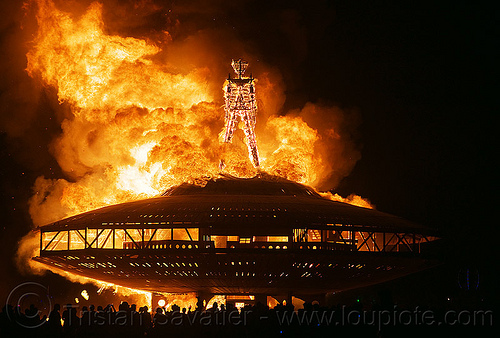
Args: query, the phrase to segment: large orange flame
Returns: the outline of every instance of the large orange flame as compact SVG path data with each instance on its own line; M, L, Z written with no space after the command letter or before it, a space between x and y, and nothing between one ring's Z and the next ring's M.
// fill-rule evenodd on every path
M51 0L32 0L27 7L36 10L38 30L27 56L27 70L30 76L56 91L59 102L66 114L61 126L62 132L53 142L51 149L66 177L58 179L38 178L35 183L35 193L30 202L30 212L35 225L40 225L102 206L157 195L171 186L202 177L217 175L221 150L220 134L224 125L221 103L223 78L218 77L207 65L174 67L170 63L180 62L181 57L171 57L168 63L164 58L162 50L205 52L196 35L176 47L168 33L164 32L162 40L154 43L147 39L107 34L103 20L103 5L94 1L81 16L63 11ZM284 89L279 72L274 68L261 66L256 89L259 105L256 132L264 171L319 188L331 188L349 173L360 156L350 131L357 127L357 115L337 108L309 103L301 109L283 115ZM225 146L226 167L229 174L248 178L256 173L247 155L243 131L235 132L233 143ZM228 58L220 61L230 67Z
M156 195L173 185L200 177L217 175L220 148L219 135L223 125L223 113L207 83L221 80L210 78L210 72L205 68L194 68L183 74L169 72L166 65L153 58L162 49L143 39L105 34L102 16L102 5L95 2L78 18L59 10L51 0L39 0L37 13L38 33L28 54L28 73L49 86L56 88L59 101L70 108L71 114L62 123L62 133L53 143L53 153L68 179L51 180L41 177L35 183L36 195L32 198L30 211L35 224L42 224L102 206ZM264 111L260 116L261 132L258 136L262 157L262 167L264 171L317 187L335 172L340 178L347 173L360 155L352 148L349 154L335 153L335 148L353 143L348 139L342 139L335 130L343 127L330 118L346 117L341 113L310 104L298 113L279 116L268 109L275 109L271 97L276 96L277 86L264 72L258 90ZM246 156L243 133L236 134L236 141L225 150L229 155L227 166L229 174L246 177L255 175L255 170ZM323 119L321 126L333 125L321 131L313 128L308 124ZM164 49L169 47L169 35L165 34Z

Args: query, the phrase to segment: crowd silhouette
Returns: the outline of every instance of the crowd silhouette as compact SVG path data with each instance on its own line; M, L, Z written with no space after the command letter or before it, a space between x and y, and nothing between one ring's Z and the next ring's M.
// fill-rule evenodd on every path
M230 304L226 305L214 303L213 307L205 310L199 301L196 309L188 309L173 305L169 311L161 307L156 308L153 316L147 306L138 307L123 301L116 310L112 303L104 307L91 305L80 308L70 304L62 306L55 304L48 315L40 316L39 310L33 305L23 311L10 305L5 305L0 314L0 337L80 337L84 338L91 337L124 338L131 337L226 337L323 337L327 336L395 337L420 337L431 332L436 334L436 329L447 335L461 336L472 333L467 326L454 326L424 325L416 323L387 323L383 326L377 325L375 318L360 318L366 307L361 302L348 306L322 307L318 304L304 303L304 308L296 311L293 306L280 304L272 308L259 303L238 309ZM403 310L391 305L383 306L371 305L372 313L384 311L388 313L401 314ZM428 309L439 312L444 310ZM421 313L427 309L420 308Z

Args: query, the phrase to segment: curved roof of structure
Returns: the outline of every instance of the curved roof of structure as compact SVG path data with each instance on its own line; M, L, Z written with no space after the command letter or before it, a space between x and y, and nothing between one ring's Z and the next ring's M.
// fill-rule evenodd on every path
M206 180L199 184L184 183L165 192L162 196L141 200L108 206L64 219L45 226L51 229L77 229L87 226L107 226L126 228L147 224L153 227L161 222L180 227L186 227L190 224L209 224L222 229L250 229L253 235L261 229L268 232L285 228L337 225L346 225L380 231L412 231L424 234L433 234L434 230L393 215L374 210L335 201L322 197L311 188L288 180L267 175L248 179L243 179L226 176Z
M206 180L196 184L184 183L168 190L161 196L175 196L198 195L235 195L239 196L244 195L275 196L310 196L321 197L313 189L304 185L275 176L265 175L261 175L250 178L238 178L226 175L219 178Z

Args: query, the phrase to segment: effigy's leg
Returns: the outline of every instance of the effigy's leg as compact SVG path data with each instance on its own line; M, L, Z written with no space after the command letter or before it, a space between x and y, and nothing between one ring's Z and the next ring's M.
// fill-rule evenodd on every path
M228 143L230 143L232 139L236 125L236 121L237 117L236 114L232 113L226 121L226 127L225 129L223 142Z
M247 140L247 144L250 158L254 166L254 167L258 168L260 165L259 161L259 157L257 147L257 143L254 128L251 117L249 113L245 113L243 118L245 126L244 130Z
M231 113L226 120L226 125L224 133L223 140L224 144L229 143L231 142L234 134L234 132L236 125L237 116L235 113ZM221 152L221 158L219 162L219 171L222 172L225 167L225 161L224 159L226 154L226 150L227 146L223 145Z

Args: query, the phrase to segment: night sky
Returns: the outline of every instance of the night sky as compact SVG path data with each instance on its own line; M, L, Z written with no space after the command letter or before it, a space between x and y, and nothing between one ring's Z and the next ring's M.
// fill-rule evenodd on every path
M395 289L419 283L441 283L435 297L461 297L472 302L493 297L494 271L498 264L491 245L497 222L491 217L498 201L493 190L497 183L494 161L497 156L493 118L498 106L493 94L498 82L498 33L495 23L499 12L478 3L417 1L411 4L314 1L280 1L269 4L265 1L244 1L239 5L225 6L225 1L218 1L213 9L194 3L189 6L174 6L171 15L179 20L181 29L172 32L173 39L181 39L196 30L223 27L248 46L267 63L280 70L287 89L284 111L301 107L307 102L324 103L359 112L362 120L358 133L362 156L349 176L343 179L335 190L343 196L354 193L369 199L380 210L438 229L444 238L442 257L445 264L440 270L405 278ZM58 179L62 175L48 149L48 144L60 131L52 89L42 89L33 84L22 86L31 81L24 71L27 41L17 40L25 34L18 28L21 17L20 2L1 3L0 36L0 157L0 201L1 205L0 252L3 258L0 267L0 302L20 282L29 280L61 284L61 291L72 287L60 277L23 275L15 268L14 257L18 240L30 230L31 222L27 204L35 178L41 175ZM468 268L478 271L481 279L480 289L472 294L459 289L456 283L460 270ZM156 13L149 18L150 26L142 24L144 32L158 27L163 19ZM29 98L37 92L37 99Z

